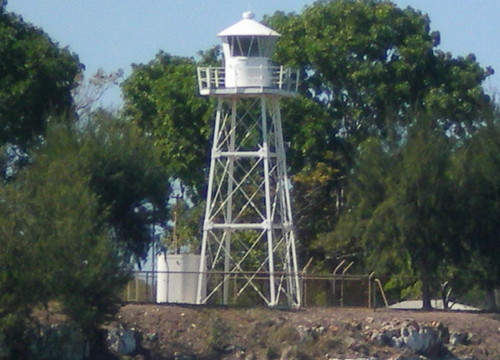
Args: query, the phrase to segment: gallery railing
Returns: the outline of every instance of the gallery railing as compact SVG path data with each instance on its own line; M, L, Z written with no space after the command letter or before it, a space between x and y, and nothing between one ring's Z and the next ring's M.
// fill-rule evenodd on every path
M244 76L240 76L237 70L232 74L227 74L225 67L200 67L197 69L198 75L198 84L201 95L207 95L217 90L227 90L232 89L253 87L272 90L279 90L288 93L297 93L299 84L299 71L283 66L245 66ZM229 75L232 80L231 86L227 86L226 76ZM255 84L249 86L248 84Z

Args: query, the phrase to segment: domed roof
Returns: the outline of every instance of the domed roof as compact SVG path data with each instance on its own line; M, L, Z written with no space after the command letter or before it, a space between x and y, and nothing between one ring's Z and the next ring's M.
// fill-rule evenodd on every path
M268 27L254 20L254 14L250 12L244 12L243 15L243 19L216 35L219 37L236 36L258 36L279 37L280 34Z

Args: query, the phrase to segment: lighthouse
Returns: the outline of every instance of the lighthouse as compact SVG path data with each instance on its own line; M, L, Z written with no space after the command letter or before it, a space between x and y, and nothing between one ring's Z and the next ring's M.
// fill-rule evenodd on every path
M198 82L200 94L214 97L217 102L213 134L201 249L201 256L196 303L248 304L260 302L272 307L281 306L299 307L301 303L300 285L290 195L290 185L287 172L280 106L280 98L297 95L298 85L298 72L274 63L271 58L280 34L255 20L252 12L245 12L241 20L218 34L222 42L224 67L198 67Z

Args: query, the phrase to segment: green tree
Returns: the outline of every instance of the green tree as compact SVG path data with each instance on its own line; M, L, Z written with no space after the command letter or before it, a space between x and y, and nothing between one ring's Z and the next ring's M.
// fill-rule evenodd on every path
M60 304L63 312L90 337L95 329L118 309L119 292L129 279L128 268L113 241L108 235L110 230L103 214L100 210L97 195L90 190L89 176L82 176L78 162L72 162L65 158L51 158L42 153L36 156L35 164L23 170L17 180L0 188L0 204L2 216L0 220L0 241L2 249L0 256L0 330L10 348L10 359L32 358L35 354L29 354L30 349L26 346L25 329L33 323L32 312L39 307L47 307L50 301L54 301Z
M0 244L3 249L0 255L0 332L5 335L14 358L29 358L24 337L26 327L33 323L31 315L35 308L54 302L60 304L62 311L89 336L93 335L97 327L118 310L120 291L129 278L130 258L138 259L144 256L151 242L150 229L152 225L164 222L168 183L164 170L151 143L136 126L112 117L106 113L95 114L86 125L66 125L71 121L62 121L49 126L44 142L33 154L30 165L21 170L15 180L5 184L0 189Z
M61 159L79 164L80 174L88 178L91 189L98 199L101 212L112 230L110 234L126 258L143 259L151 243L151 226L164 224L166 220L166 203L169 191L168 177L150 140L143 135L141 130L135 125L117 118L105 112L98 112L91 117L90 122L81 128L64 126L55 127L47 136L44 153L48 158Z
M71 91L75 84L75 79L81 68L78 58L67 49L62 49L50 39L48 35L41 30L25 22L19 17L13 14L5 12L3 6L0 15L0 146L9 143L19 146L24 149L35 141L38 136L44 134L49 116L61 114L69 111L72 104Z
M386 144L371 141L364 146L350 186L350 207L343 214L333 237L341 239L340 243L360 247L364 253L368 268L376 270L383 274L413 274L419 277L424 308L431 309L430 300L434 290L439 286L437 273L444 260L455 247L456 238L450 230L452 226L454 199L449 174L450 140L440 131L433 128L424 120L411 127L408 136L399 150L393 152Z
M320 233L330 231L334 225L339 212L344 201L343 184L351 162L348 155L352 153L352 145L347 138L337 137L337 131L334 127L327 109L310 98L301 96L293 99L283 99L282 104L283 108L284 134L287 146L287 164L289 165L293 183L293 198L295 206L295 221L301 243L307 248L310 240ZM323 214L319 219L318 213Z
M59 115L71 112L72 101L71 92L75 85L75 79L81 70L81 66L76 55L71 53L68 49L62 49L50 39L48 35L41 30L23 21L20 17L5 11L6 0L0 9L0 177L4 179L12 179L20 168L29 163L29 152L31 147L39 142L45 133L48 122L67 118Z
M463 262L465 266L473 275L475 284L487 292L486 307L491 310L495 310L497 306L494 293L495 289L500 286L500 266L498 260L500 256L499 237L500 229L500 123L497 117L496 121L489 121L466 141L464 145L458 150L455 159L454 179L457 185L457 191L459 214L457 218L458 234L462 240L467 251L467 257Z
M133 65L133 73L122 85L125 102L125 114L143 129L145 133L153 139L155 146L159 149L164 167L172 180L180 180L181 187L186 189L193 199L202 194L205 182L205 174L210 126L213 108L209 100L198 95L196 75L196 63L193 59L172 56L161 51L149 64ZM216 56L208 54L205 58Z
M474 124L491 105L481 86L482 82L493 70L480 67L473 55L455 58L437 49L440 39L439 33L430 31L430 21L427 16L411 8L401 9L391 2L374 0L337 0L316 2L299 14L276 13L265 20L282 35L278 42L276 61L301 68L303 79L300 92L309 100L299 98L286 102L283 111L285 135L290 142L289 158L294 182L294 191L299 189L299 194L294 194L300 233L306 237L300 239L307 245L322 233L328 233L336 223L347 199L345 191L358 147L364 140L372 136L380 137L388 147L397 149L409 128L422 117L429 119L437 126L461 136L474 130ZM307 217L307 213L323 215L319 221Z
M341 129L348 135L363 138L370 134L378 134L397 137L396 125L406 125L412 117L406 115L424 110L434 115L433 120L444 125L457 124L462 127L475 120L483 107L490 103L481 86L481 82L491 73L491 69L482 69L473 55L455 58L437 49L440 41L440 33L430 31L430 18L411 8L401 9L391 2L375 0L337 0L333 1L319 1L308 7L299 15L278 13L267 20L283 35L278 43L277 60L301 67L304 75L303 92L326 106L333 119L341 124Z

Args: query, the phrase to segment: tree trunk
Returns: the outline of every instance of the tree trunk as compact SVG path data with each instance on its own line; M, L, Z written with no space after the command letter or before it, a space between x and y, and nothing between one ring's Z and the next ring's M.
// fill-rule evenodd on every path
M422 287L421 285L422 297L423 304L422 309L425 310L432 310L431 300L430 281L428 272L425 266L426 265L424 265L421 270L421 277Z
M444 310L448 310L448 305L449 293L448 288L449 282L447 281L441 285L441 295L443 307Z
M496 311L497 309L495 294L495 287L492 281L487 281L486 286L486 310L491 311Z

